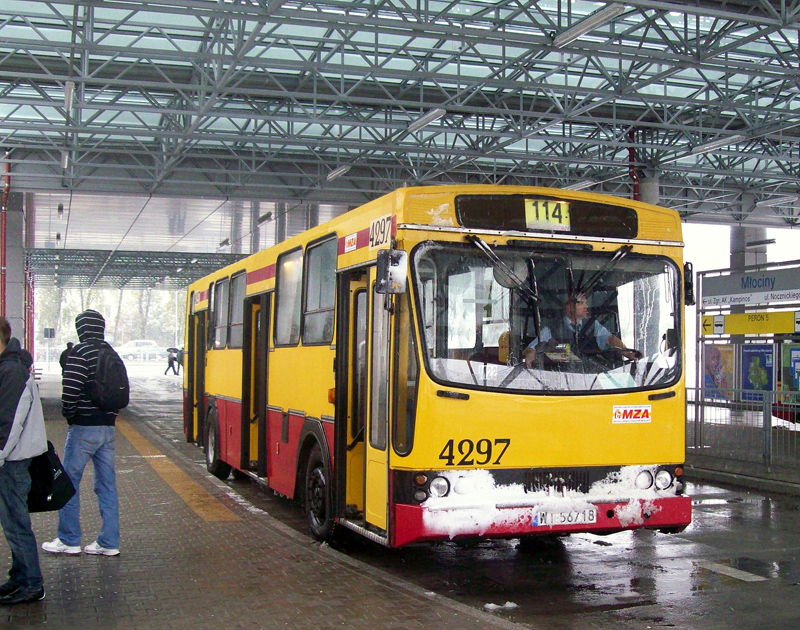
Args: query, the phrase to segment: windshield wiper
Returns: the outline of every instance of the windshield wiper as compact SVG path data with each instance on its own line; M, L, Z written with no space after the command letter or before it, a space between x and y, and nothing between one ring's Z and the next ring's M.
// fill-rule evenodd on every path
M527 286L524 279L519 278L513 270L494 253L487 243L477 236L473 235L467 235L466 239L474 244L485 256L490 261L494 267L499 268L515 285L523 296L534 306L539 300L538 293Z
M609 271L615 266L633 249L632 245L624 245L614 252L614 256L605 263L586 283L578 289L578 293L582 293L588 297L592 290L606 274Z

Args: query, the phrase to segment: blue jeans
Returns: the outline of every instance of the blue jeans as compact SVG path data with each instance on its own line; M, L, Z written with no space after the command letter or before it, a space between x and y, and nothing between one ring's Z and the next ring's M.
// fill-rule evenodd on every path
M30 459L15 461L7 461L0 469L0 519L12 556L12 563L9 573L9 581L17 585L25 592L35 592L42 588L43 580L39 564L38 549L27 507L27 496L30 489L31 482L28 470Z
M78 547L81 543L80 507L80 484L86 465L92 459L95 475L94 490L98 500L99 509L102 520L102 528L96 540L100 546L111 549L119 549L119 513L114 464L115 450L115 426L92 426L70 425L68 431L64 449L63 467L76 488L76 493L59 512L58 537L64 544Z

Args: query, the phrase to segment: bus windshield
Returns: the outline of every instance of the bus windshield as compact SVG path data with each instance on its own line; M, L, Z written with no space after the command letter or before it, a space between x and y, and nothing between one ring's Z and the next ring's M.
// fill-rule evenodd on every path
M681 371L679 271L674 263L665 257L632 254L628 245L611 252L592 252L590 247L575 246L539 251L519 246L489 246L475 238L471 244L423 243L412 252L412 272L418 304L426 367L434 381L455 386L525 393L601 392L659 388L675 383Z

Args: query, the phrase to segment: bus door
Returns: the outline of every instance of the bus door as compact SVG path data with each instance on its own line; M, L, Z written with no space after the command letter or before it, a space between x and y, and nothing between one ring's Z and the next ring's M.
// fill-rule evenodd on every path
M369 296L371 316L369 333L368 406L366 437L365 523L387 531L388 489L388 450L391 319L388 308L392 299L391 295L378 294L374 291L376 268L370 268Z
M195 443L200 444L205 444L205 381L206 331L208 310L192 314L194 334L190 338L190 346L188 354L189 379L193 392L192 400L194 429L193 431Z
M345 486L345 515L350 519L363 518L364 512L365 470L365 436L367 412L368 348L368 319L369 304L367 286L367 272L361 271L352 273L348 279L348 326L347 337L348 341L346 369L347 387L347 412L344 418L346 424L345 439L347 446L344 454L346 475Z
M242 469L251 469L255 466L256 474L260 477L266 477L267 441L266 432L267 370L268 348L267 343L270 306L270 295L263 294L246 300L244 320L245 332L243 359L243 382L242 401L243 399L241 462Z

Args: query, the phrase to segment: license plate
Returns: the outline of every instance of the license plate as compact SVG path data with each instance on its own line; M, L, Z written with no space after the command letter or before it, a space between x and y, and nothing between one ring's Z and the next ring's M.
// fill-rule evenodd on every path
M540 526L548 526L571 525L597 522L597 510L594 508L588 508L583 510L575 511L558 512L540 511L538 515L538 522Z

